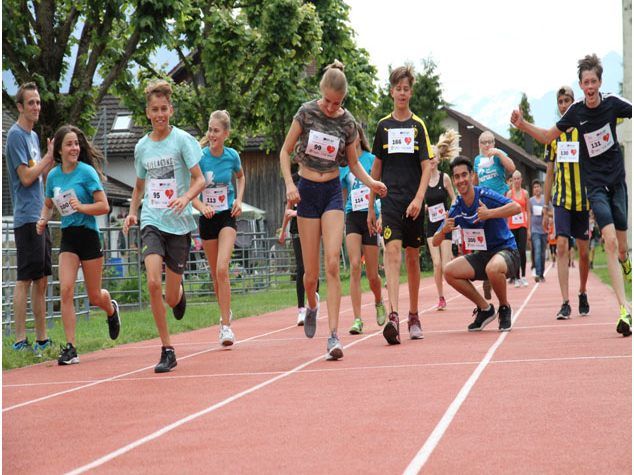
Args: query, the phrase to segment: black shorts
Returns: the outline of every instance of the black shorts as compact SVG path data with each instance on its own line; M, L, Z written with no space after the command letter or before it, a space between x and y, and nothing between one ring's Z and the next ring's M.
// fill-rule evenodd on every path
M362 237L362 245L367 245L378 246L378 235L371 236L368 229L367 220L368 211L357 211L355 212L351 212L346 215L345 226L346 224L346 235L351 234L360 234Z
M52 270L51 251L52 245L50 233L47 226L43 235L38 235L36 231L36 223L27 223L14 229L14 234L17 253L17 281L25 281L38 280L43 277L52 275Z
M497 252L487 251L478 251L464 256L468 263L471 265L475 272L475 276L472 280L476 280L481 281L488 280L486 273L486 267L489 261L496 255L501 255L505 260L507 268L506 274L507 278L514 277L519 269L520 261L519 251L516 249L503 249Z
M430 238L434 236L440 227L444 222L444 220L440 220L442 221L433 222L433 223L428 221L425 225L425 230L424 228L426 238ZM446 232L444 239L447 240L451 240L451 232L447 233Z
M209 219L202 215L199 218L199 233L202 240L213 240L217 239L222 228L226 227L230 227L237 230L237 226L235 218L231 216L231 210L227 210L213 215L211 219Z
M90 260L103 257L102 247L98 231L81 226L71 226L62 229L62 234L60 248L60 253L65 252L69 252L77 255L81 261Z
M596 220L601 230L606 226L613 223L617 231L626 231L628 228L628 199L627 184L624 182L610 186L587 186L587 197Z
M589 211L574 211L558 206L554 206L554 219L556 236L563 236L569 238L574 238L584 240L589 239Z
M162 256L167 267L174 272L181 275L184 273L190 250L191 238L191 232L184 235L178 235L164 232L152 225L144 226L141 232L142 246L142 257L143 259L152 254L157 254Z
M391 209L387 209L384 207L381 212L383 231L383 237L386 244L393 240L401 240L403 248L411 247L412 248L419 248L423 242L424 214L422 211L416 220L404 216L405 211L399 211Z
M320 219L325 212L333 210L344 210L343 197L340 179L338 177L325 182L315 182L301 177L297 186L301 199L297 206L297 217Z

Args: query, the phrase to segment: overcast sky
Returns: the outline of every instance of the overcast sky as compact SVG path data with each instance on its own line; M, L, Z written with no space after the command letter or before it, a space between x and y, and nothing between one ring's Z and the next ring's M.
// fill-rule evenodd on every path
M392 2L381 0L346 0L351 7L350 16L351 24L356 31L358 45L369 50L372 62L378 67L380 81L385 82L389 63L395 66L407 61L419 64L423 58L430 57L436 62L442 80L445 98L451 102L463 95L492 96L505 89L519 89L533 96L539 96L548 91L574 80L577 60L592 51L602 57L613 50L622 56L622 0L531 0L525 3L506 0L437 0L433 1L413 0L399 0Z

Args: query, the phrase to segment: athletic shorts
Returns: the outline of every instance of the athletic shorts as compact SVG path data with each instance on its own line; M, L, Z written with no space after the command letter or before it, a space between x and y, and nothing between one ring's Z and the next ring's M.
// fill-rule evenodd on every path
M48 226L42 235L38 235L36 231L36 223L27 223L14 229L14 235L17 253L17 281L25 281L38 280L43 277L52 275L52 268L51 253L52 243Z
M301 177L297 186L300 196L300 201L297 206L297 217L319 219L326 212L332 210L344 211L343 198L340 180L337 176L337 178L324 182L315 182Z
M426 238L430 238L434 236L444 221L442 219L441 221L433 222L427 222L424 228ZM447 233L446 232L444 239L447 240L451 240L451 232Z
M367 245L378 246L378 235L371 236L368 229L367 220L368 211L357 211L355 212L351 212L346 215L345 226L346 224L346 235L351 234L360 234L362 237L362 245Z
M471 265L475 272L474 281L481 281L488 280L486 273L486 267L489 261L496 255L500 255L504 258L507 267L506 276L508 278L514 277L519 269L520 261L519 251L516 249L503 249L497 252L489 251L478 251L464 256L468 263Z
M62 234L60 248L60 253L69 252L77 255L81 261L96 259L103 257L102 248L99 233L92 229L87 228L83 226L71 226L62 229Z
M182 275L185 270L190 251L191 233L183 235L178 235L164 232L151 225L147 225L141 230L142 250L142 257L143 259L152 254L157 254L162 256L167 267L174 272Z
M199 232L202 240L213 240L217 239L221 230L225 227L230 227L237 230L237 226L235 218L231 216L231 210L227 210L213 215L211 219L209 219L202 215L199 218Z
M616 230L625 232L628 228L628 195L626 182L610 186L587 186L587 196L596 220L601 230L606 226L610 224L614 224Z
M386 244L393 240L401 240L403 248L411 247L412 248L418 248L423 244L424 213L421 212L416 220L409 217L405 217L404 212L388 209L384 207L381 212L383 231L383 237Z
M589 211L572 211L560 206L554 206L554 219L556 236L563 236L569 238L573 237L578 239L585 240L589 239Z

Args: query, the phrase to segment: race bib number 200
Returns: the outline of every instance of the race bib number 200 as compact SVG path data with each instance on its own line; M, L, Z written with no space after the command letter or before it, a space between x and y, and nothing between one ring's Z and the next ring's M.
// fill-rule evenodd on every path
M474 251L479 250L486 251L487 249L486 237L485 234L484 229L463 229L463 236L466 249Z
M53 202L62 216L68 216L73 214L76 212L70 204L71 197L77 199L76 192L72 188L68 190L60 193L53 198Z

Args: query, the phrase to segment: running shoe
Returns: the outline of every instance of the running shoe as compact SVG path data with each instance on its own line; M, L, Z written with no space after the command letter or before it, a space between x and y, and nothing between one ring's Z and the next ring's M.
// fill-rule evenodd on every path
M120 321L119 310L119 306L116 300L111 300L114 309L114 313L110 316L107 317L107 321L109 330L109 335L112 340L116 340L119 335L121 322Z
M556 317L557 320L565 320L570 319L571 311L571 307L569 303L569 301L565 300L562 304L560 309Z
M490 300L492 296L491 293L491 285L489 280L488 279L483 281L483 287L484 297L486 300Z
M500 332L504 332L511 331L512 323L512 310L509 305L504 305L499 307L498 311L499 329Z
M578 297L579 299L579 313L581 316L585 316L589 315L590 311L590 308L587 296L588 295L584 292L585 293L580 293Z
M42 357L44 352L49 349L52 348L53 343L51 339L47 339L42 342L41 343L36 341L34 345L33 346L33 351L36 357Z
M522 287L526 287L528 286L528 282L526 278L524 277L523 276L520 280L520 282Z
M16 342L12 345L12 349L15 351L19 351L30 350L31 346L28 340L29 339L26 339Z
M386 318L386 310L384 305L382 301L380 302L375 304L376 316L376 321L378 326L382 326L385 324Z
M355 335L362 334L363 332L363 322L361 318L355 318L354 322L349 331L350 334Z
M626 282L631 282L632 280L632 266L630 256L628 255L625 260L621 261L622 260L619 260L622 270Z
M58 358L58 365L64 365L79 364L79 358L75 347L71 343L67 343L66 347L61 347L60 354Z
M415 313L408 313L408 329L411 340L423 339L423 335L420 320L417 312Z
M440 298L439 296L439 301L437 307L437 311L443 311L446 309L447 305L445 298L442 295Z
M305 335L309 338L313 338L316 332L316 326L318 317L319 309L319 295L317 294L317 305L315 309L307 308L304 321L304 329Z
M391 312L383 330L383 335L386 340L388 344L393 345L400 344L399 317L396 312Z
M185 314L186 306L186 295L184 287L183 281L181 280L182 295L179 302L172 309L173 314L176 320L181 320Z
M521 286L521 282L519 278L518 279L514 279L513 281L514 285L515 288L519 288Z
M336 334L333 333L328 339L327 346L327 360L337 360L343 357L343 351L342 346Z
M616 331L626 337L630 336L632 334L631 329L632 323L632 319L631 315L624 306L620 306L620 317L618 321Z
M304 322L306 314L306 309L305 307L301 307L298 309L297 326L304 326Z
M173 368L177 366L177 363L174 350L173 348L162 347L161 351L161 355L159 363L155 366L154 371L156 373L163 373L170 372Z
M220 324L219 340L221 345L227 347L233 345L235 339L234 334L230 326Z
M480 331L495 318L495 309L493 304L489 304L489 308L482 310L476 307L473 312L473 314L475 317L474 321L468 326L468 331L473 332Z

